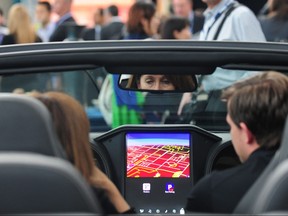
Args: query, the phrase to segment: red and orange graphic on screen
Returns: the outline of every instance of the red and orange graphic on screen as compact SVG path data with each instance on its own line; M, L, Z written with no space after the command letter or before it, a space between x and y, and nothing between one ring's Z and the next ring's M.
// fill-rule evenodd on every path
M127 153L127 177L134 178L160 177L169 178L186 178L190 177L190 133L126 133Z

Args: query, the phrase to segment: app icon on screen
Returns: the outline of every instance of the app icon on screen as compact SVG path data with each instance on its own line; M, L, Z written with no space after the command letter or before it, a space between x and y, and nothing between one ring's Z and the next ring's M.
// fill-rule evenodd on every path
M167 183L165 189L165 193L175 193L175 188L173 183Z
M149 183L143 183L142 187L143 193L150 193L151 189L151 184Z

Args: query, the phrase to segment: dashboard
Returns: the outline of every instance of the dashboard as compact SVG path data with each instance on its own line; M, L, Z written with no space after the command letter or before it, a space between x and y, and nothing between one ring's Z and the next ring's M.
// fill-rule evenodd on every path
M98 165L116 185L129 204L135 208L137 213L150 214L180 214L185 213L184 208L187 196L195 183L206 174L211 172L212 170L225 168L238 164L237 158L227 134L213 134L196 126L190 125L126 125L110 131L92 140L92 147L95 159Z

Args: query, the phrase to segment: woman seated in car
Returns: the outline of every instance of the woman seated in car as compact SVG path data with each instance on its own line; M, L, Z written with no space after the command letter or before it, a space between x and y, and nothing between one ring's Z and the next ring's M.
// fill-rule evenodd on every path
M57 134L62 145L66 152L69 161L76 167L91 186L102 205L103 210L108 214L119 213L134 213L134 211L124 199L117 188L113 183L94 163L93 156L89 142L89 134L90 128L89 121L83 108L75 99L65 94L57 92L42 93L44 94L36 93L31 93L31 95L42 102L47 107L51 114L52 118Z

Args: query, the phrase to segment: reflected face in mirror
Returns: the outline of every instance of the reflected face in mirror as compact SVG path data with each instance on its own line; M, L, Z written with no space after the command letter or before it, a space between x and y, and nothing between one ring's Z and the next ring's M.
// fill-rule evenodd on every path
M164 75L156 75L148 74L146 75L141 75L139 82L137 84L138 89L153 90L163 90L170 91L175 90L175 87L171 81Z
M192 92L197 89L197 81L195 75L186 75L164 74L136 74L132 75L128 74L122 74L119 78L118 84L121 89L128 90L154 91L157 92Z

